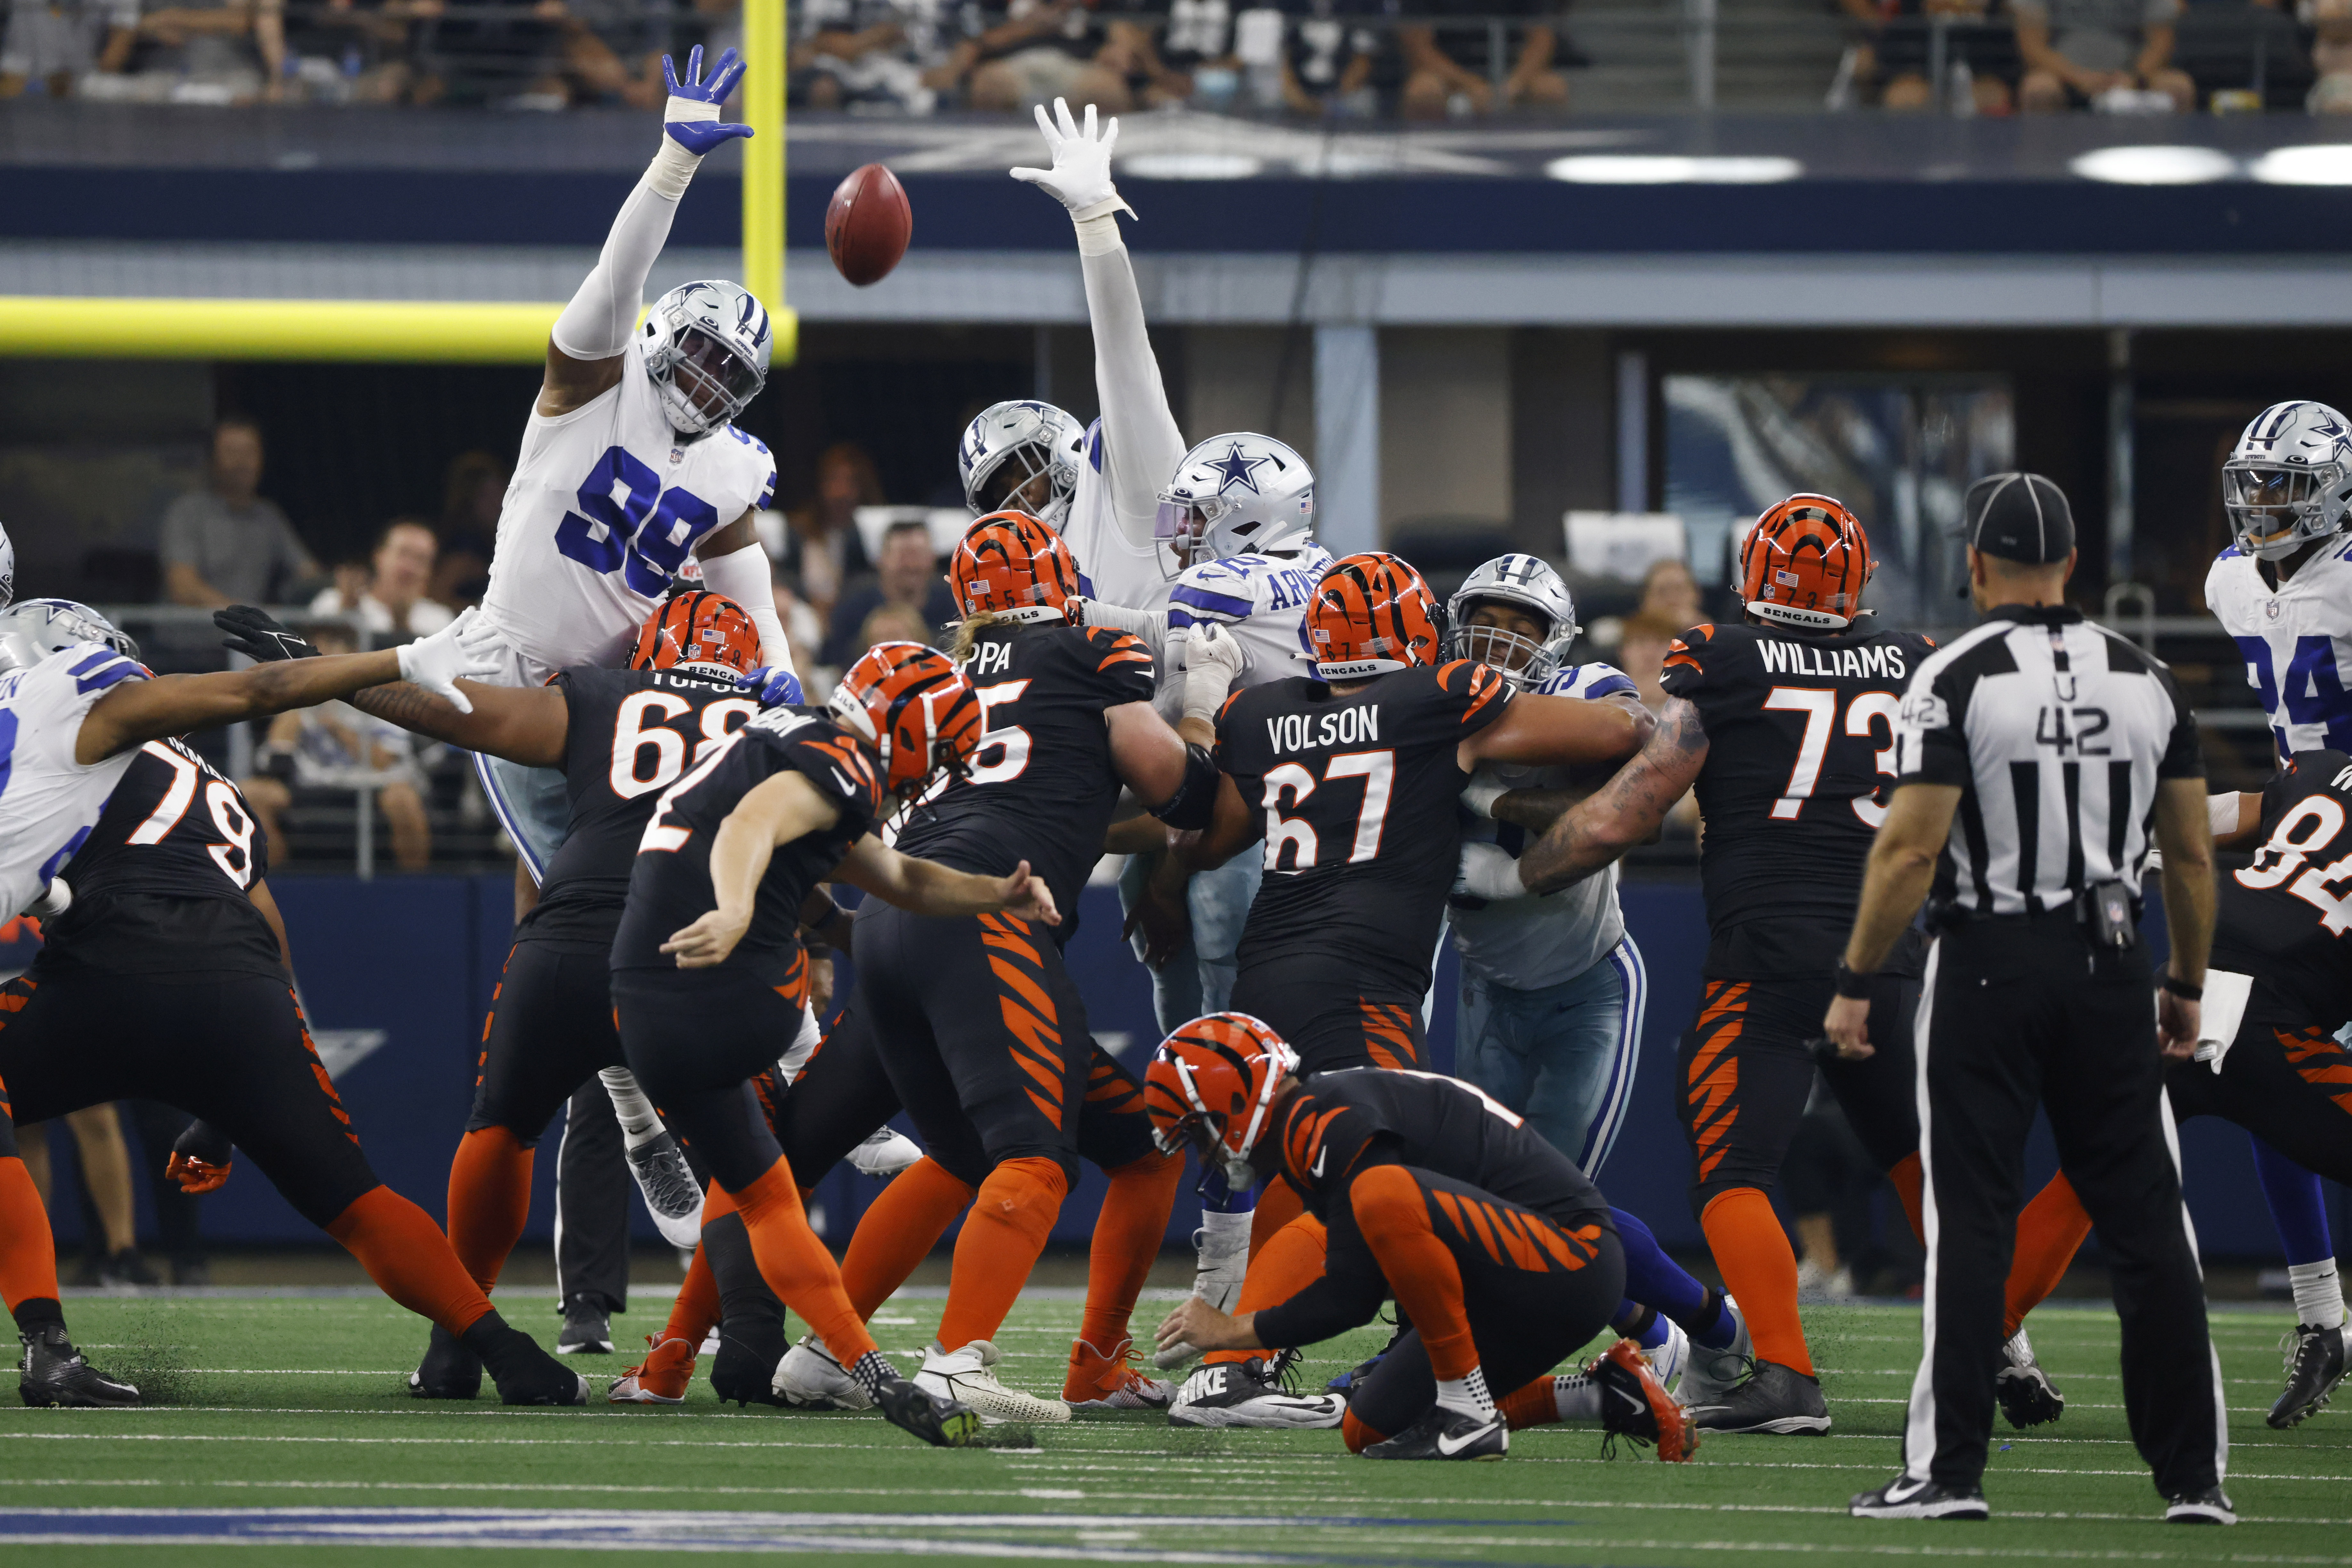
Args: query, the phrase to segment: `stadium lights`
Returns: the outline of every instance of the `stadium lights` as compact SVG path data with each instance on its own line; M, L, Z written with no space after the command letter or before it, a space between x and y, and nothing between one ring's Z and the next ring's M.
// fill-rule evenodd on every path
M2256 181L2272 183L2297 185L2352 185L2352 144L2313 144L2276 148L2253 161L2249 171Z
M1779 156L1701 156L1614 154L1579 154L1554 159L1544 166L1549 177L1570 183L1614 184L1705 183L1769 183L1792 180L1802 174L1803 165L1796 160Z
M1132 155L1119 159L1120 172L1143 179L1164 180L1235 180L1255 177L1264 169L1263 160L1246 154L1208 152L1174 152Z
M2077 176L2100 182L2137 185L2180 185L2210 183L2231 178L2240 172L2236 160L2215 149L2193 146L2146 145L2106 147L2071 159L2069 168Z
M515 303L188 298L0 297L0 355L20 358L173 359L537 364L543 361L551 328L562 303ZM797 342L797 316L786 306L771 308L775 362L789 363Z

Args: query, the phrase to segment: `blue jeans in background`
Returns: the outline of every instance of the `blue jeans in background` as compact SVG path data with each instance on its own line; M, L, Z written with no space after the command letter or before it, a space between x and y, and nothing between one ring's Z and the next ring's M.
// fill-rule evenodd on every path
M1633 1086L1646 995L1646 980L1640 953L1629 935L1602 960L1569 980L1528 992L1496 986L1463 967L1455 1073L1527 1119L1540 1134L1575 1161L1588 1176L1597 1176L1623 1124Z

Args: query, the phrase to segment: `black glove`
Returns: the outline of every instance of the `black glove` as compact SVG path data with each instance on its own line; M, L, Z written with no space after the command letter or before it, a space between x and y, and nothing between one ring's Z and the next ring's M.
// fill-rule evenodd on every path
M225 634L224 646L263 663L320 656L320 649L289 630L258 607L234 605L213 612L214 622Z
M214 1166L226 1166L232 1159L232 1141L227 1134L202 1120L195 1120L174 1140L173 1152Z

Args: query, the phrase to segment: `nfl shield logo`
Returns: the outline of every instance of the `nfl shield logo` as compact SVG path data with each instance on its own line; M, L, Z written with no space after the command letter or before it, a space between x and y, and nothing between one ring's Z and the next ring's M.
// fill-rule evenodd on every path
M2279 619L2282 613L2282 606L2279 601L2273 599L2266 601L2264 611L2266 618L2273 621Z

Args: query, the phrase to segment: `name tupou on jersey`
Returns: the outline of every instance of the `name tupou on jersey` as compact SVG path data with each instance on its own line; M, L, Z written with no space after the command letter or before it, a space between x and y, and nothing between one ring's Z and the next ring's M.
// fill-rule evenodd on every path
M561 668L618 665L654 603L668 591L702 539L773 498L776 467L767 446L730 424L688 442L672 428L645 367L639 339L626 347L620 383L578 409L561 416L530 415L501 512L482 618L525 659L524 677L537 685Z
M133 660L100 643L84 643L59 650L40 664L0 677L0 914L15 915L35 900L88 838L138 752L135 747L87 767L74 758L81 721L107 690L125 680L149 678L149 672Z
M2281 762L2300 752L2324 748L2352 752L2352 695L2346 691L2345 674L2352 669L2352 540L2339 535L2330 539L2274 591L2263 579L2257 560L2233 546L2221 551L2210 569L2205 589L2208 607L2241 651L2247 679L2269 721Z

